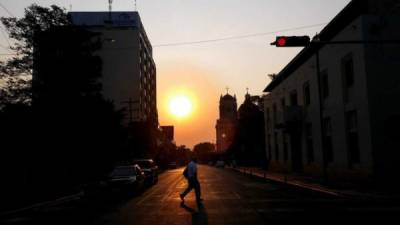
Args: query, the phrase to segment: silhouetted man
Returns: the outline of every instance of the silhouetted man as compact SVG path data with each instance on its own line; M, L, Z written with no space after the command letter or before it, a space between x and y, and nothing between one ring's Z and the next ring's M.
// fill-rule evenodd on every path
M197 161L195 157L192 157L191 161L190 161L185 170L184 173L185 178L188 180L188 186L184 192L180 194L180 197L183 204L185 196L194 188L195 189L196 199L197 203L200 204L202 199L201 198L200 184L198 180L197 173Z

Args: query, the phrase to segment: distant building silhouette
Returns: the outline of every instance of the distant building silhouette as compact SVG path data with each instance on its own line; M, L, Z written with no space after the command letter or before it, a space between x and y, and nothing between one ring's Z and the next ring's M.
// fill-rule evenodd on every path
M232 96L228 94L220 97L219 110L219 118L216 125L216 141L217 149L216 147L217 152L225 152L232 144L235 135L237 122L237 103L236 96Z
M244 102L240 106L238 110L238 117L237 128L233 144L230 151L230 155L241 165L266 167L265 147L264 122L264 115L263 111L262 104L260 104L260 96L252 96L246 93Z
M265 89L268 94L264 98L265 107L266 152L270 162L270 169L283 171L300 172L311 175L321 176L326 172L328 178L369 181L373 178L380 180L391 180L397 182L399 177L400 139L399 131L400 123L399 87L400 55L400 44L389 44L384 40L400 40L400 8L399 1L383 0L352 0L317 36L322 42L335 41L382 41L377 43L312 45L305 48L287 65ZM319 52L319 64L316 58ZM321 72L317 73L318 65Z
M103 62L102 73L103 73L102 82L103 93L105 97L113 101L118 109L126 108L126 122L141 122L145 121L150 122L156 127L158 124L158 120L156 96L156 66L152 56L152 47L146 33L138 12L70 12L69 14L74 25L83 27L91 31L100 33L103 43L102 48L98 54L101 58Z
M172 142L174 139L174 126L162 126L160 127L162 131L162 132L166 137L168 140Z

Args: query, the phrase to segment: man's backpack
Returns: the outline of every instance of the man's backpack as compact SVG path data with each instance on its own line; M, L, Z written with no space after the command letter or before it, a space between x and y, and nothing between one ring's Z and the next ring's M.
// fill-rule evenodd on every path
M188 175L188 167L186 167L183 172L183 175L187 180L189 176Z

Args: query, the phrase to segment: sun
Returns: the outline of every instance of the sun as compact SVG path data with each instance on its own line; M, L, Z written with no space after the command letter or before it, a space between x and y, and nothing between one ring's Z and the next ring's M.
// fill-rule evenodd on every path
M178 96L176 96L171 99L169 103L169 109L171 113L175 116L180 118L188 116L192 111L193 106L191 101L190 101L189 97L182 95Z

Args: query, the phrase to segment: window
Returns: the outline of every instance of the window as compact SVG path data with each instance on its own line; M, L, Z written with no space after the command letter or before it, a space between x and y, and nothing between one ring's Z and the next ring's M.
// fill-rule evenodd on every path
M267 148L268 152L268 159L271 160L272 158L272 153L271 140L271 136L272 135L268 134L267 138L267 142L268 150Z
M303 88L304 94L304 104L305 106L309 106L311 102L310 91L310 86L308 82L306 83L305 83Z
M283 146L284 162L287 162L288 160L288 146L287 139L287 135L283 133L282 136L283 142Z
M275 160L278 161L279 161L279 152L278 137L277 132L275 132L274 135L275 153Z
M346 127L347 145L350 167L354 164L359 163L360 163L360 155L359 142L358 131L357 116L357 112L355 111L350 111L346 113Z
M350 88L354 86L354 66L352 54L348 54L350 55L345 56L342 61L342 67L344 82L344 84L346 88Z
M290 102L291 106L298 106L298 104L297 91L292 91L290 95Z
M274 124L277 124L277 108L275 102L273 105L273 118L274 122L273 120Z
M328 74L326 70L322 72L321 73L321 94L324 99L328 97L329 97L330 93L328 92L330 92L329 87L329 83Z
M312 125L311 123L307 123L305 128L306 144L307 156L307 160L308 164L310 164L314 162L314 153L313 144L312 129Z
M333 150L332 135L331 119L330 118L327 118L323 119L323 135L324 143L323 145L324 149L324 153L327 164L333 162L334 158Z

